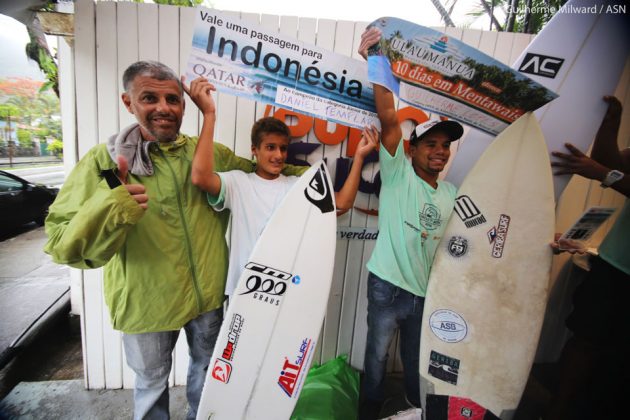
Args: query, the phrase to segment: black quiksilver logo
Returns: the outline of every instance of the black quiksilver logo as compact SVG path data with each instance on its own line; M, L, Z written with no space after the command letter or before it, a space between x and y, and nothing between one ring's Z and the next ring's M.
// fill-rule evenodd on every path
M328 179L326 173L324 165L322 164L308 184L304 191L306 198L313 204L320 209L321 213L327 213L335 210L333 201L332 192L329 187Z
M530 74L551 78L555 78L557 75L565 59L541 55L542 54L527 53L519 68L519 72Z

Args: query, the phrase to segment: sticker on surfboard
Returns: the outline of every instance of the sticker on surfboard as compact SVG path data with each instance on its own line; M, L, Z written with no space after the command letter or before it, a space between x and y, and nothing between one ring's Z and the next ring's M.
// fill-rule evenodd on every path
M280 366L281 370L278 380L278 384L284 393L291 398L296 398L301 388L307 373L307 369L305 369L310 363L312 356L312 351L315 345L314 339L304 338L301 343L296 355L292 357L285 357L283 364Z
M522 73L531 74L554 79L559 72L561 67L564 62L564 58L554 57L528 52L522 61L518 70Z
M447 243L447 251L452 257L459 258L465 255L468 251L469 247L469 243L467 239L459 235L455 235L450 238Z
M244 317L238 313L234 313L230 322L227 342L222 352L221 357L218 357L212 367L212 378L220 382L228 383L232 372L232 366L229 362L233 360L238 344L238 342L244 323Z
M451 310L447 309L439 309L432 313L429 319L429 324L432 331L440 340L449 343L456 343L463 340L466 337L468 329L467 324L463 317Z
M427 418L433 419L464 420L500 420L497 416L489 410L472 400L468 398L446 395L427 394L427 399L426 412Z
M454 209L456 213L465 225L468 228L472 228L480 225L486 223L485 217L471 198L467 195L461 195L455 199L455 204Z
M567 240L580 241L587 243L594 233L616 210L616 208L610 207L604 207L594 206L586 210L580 217L559 239Z
M488 239L492 247L491 254L493 258L502 258L505 246L508 232L511 219L507 214L501 214L498 221L497 225L492 227L487 233Z
M335 206L333 200L332 194L327 177L323 162L319 169L314 175L308 185L304 190L304 193L307 199L314 205L319 208L322 213L327 213L335 210Z
M431 349L430 355L430 359L428 367L428 374L436 378L453 385L457 385L457 381L459 373L460 364L460 360L437 352Z
M288 286L288 281L293 277L292 274L254 262L248 262L245 267L245 270L250 272L249 276L244 284L246 289L238 295L249 295L256 301L272 305L279 306L282 298L286 291Z

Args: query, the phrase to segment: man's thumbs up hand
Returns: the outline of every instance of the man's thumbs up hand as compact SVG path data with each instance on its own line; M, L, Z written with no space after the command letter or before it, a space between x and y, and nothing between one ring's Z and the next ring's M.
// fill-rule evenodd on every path
M126 159L122 156L118 156L117 160L118 166L118 177L134 200L145 210L148 208L148 196L145 189L144 185L140 184L128 184L128 164Z

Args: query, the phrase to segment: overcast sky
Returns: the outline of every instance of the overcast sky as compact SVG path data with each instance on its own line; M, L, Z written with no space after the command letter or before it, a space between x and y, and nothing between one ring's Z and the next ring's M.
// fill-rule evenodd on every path
M228 10L241 10L241 11L304 17L314 17L340 20L361 21L370 22L380 17L390 16L404 19L425 26L441 26L440 16L430 0L316 0L312 1L294 0L211 0L217 9ZM470 21L470 17L466 16L474 2L470 0L458 0L453 12L452 19L457 26L461 26ZM471 26L481 28L484 23L480 21ZM447 0L440 0L443 5L447 4Z
M28 60L25 54L25 45L28 43L29 39L25 26L13 19L4 15L0 15L0 45L2 45L0 52L0 78L10 77L14 76L27 77L38 80L44 80L44 76L40 71L38 65L32 61Z

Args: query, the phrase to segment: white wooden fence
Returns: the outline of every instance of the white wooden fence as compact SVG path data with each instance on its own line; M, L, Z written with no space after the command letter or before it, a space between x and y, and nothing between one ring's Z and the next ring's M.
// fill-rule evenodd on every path
M75 35L73 48L60 41L60 65L65 161L67 171L91 148L134 121L120 101L122 72L130 63L143 59L159 60L180 73L184 71L192 37L194 9L125 2L94 2L90 0L77 0L75 4ZM362 369L366 335L366 262L373 248L373 241L338 240L333 284L322 333L314 362L322 362L346 353L353 367ZM133 374L125 363L120 333L112 329L102 291L102 269L85 271L72 270L73 310L81 314L85 382L87 389L133 387ZM357 58L356 49L366 23L241 13L241 18L330 50ZM218 113L216 138L242 156L250 156L249 131L253 122L264 114L266 105L220 93L217 99ZM508 64L512 64L531 39L531 35L491 32L469 29L437 28ZM558 206L558 231L563 231L588 205L621 205L622 197L609 189L604 191L582 178L571 182ZM539 350L539 359L554 359L563 340L562 314L566 311L566 293L554 298ZM182 334L176 348L171 384L185 384L188 360L186 344ZM347 140L337 145L323 145L308 157L311 162L324 156L333 175L337 158L346 156ZM338 218L339 226L362 227L377 227L377 218L353 210ZM196 134L201 124L194 105L189 100L181 132ZM359 193L355 206L365 208L378 208L376 196ZM627 103L629 72L628 67L615 94ZM555 259L552 280L556 278L569 257L562 256ZM312 130L294 141L319 143ZM629 129L628 118L624 118L620 139L627 143ZM363 176L369 182L377 171L374 164L365 168ZM391 359L389 370L401 370L398 357ZM398 354L394 343L389 354ZM608 227L597 236L600 241ZM328 124L329 131L334 131L334 124Z

